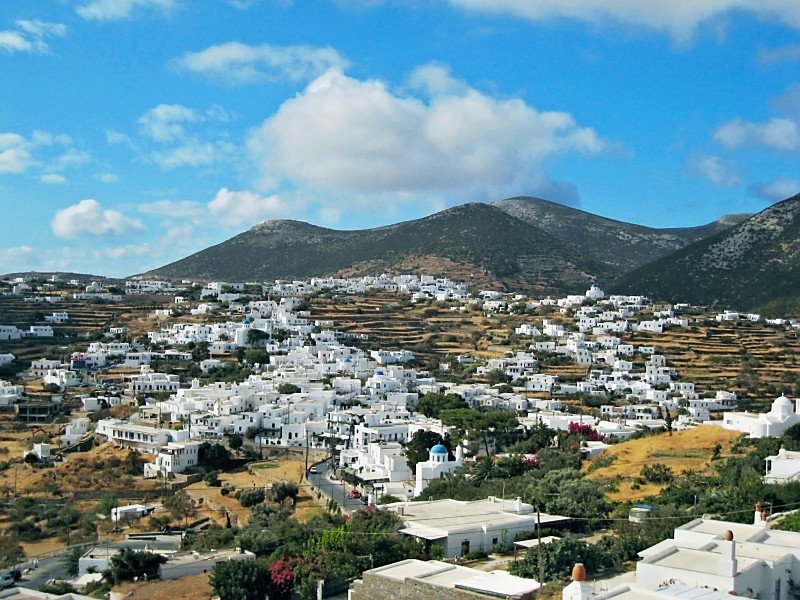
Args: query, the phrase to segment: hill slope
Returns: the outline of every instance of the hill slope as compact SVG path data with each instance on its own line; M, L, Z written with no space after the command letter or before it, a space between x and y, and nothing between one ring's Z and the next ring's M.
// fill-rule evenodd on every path
M406 270L412 265L425 265L431 274L450 275L454 273L485 276L486 281L494 279L518 289L546 292L567 291L583 291L590 282L607 276L605 268L572 245L491 205L475 203L458 206L421 219L380 228L355 231L337 231L295 221L266 221L229 240L153 271L152 275L233 280L268 280L301 278L346 273L351 276Z
M750 215L729 215L706 225L691 228L657 229L609 219L556 203L531 197L518 197L500 201L492 204L509 214L546 231L565 242L576 245L588 256L594 257L605 265L607 274L618 276L709 236L724 230L746 219Z
M674 301L678 300L726 308L751 309L778 299L800 299L800 194L774 205L729 229L697 242L685 248L625 275L610 286L611 291L644 293L654 298Z

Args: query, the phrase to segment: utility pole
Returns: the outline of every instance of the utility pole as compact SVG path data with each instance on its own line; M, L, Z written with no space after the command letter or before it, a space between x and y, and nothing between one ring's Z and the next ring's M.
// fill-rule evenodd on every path
M308 472L309 454L309 444L308 435L306 432L305 441L305 470L306 474Z
M538 569L539 581L540 585L544 585L544 568L542 552L541 524L540 512L540 508L537 502L537 537L538 545L537 543L538 555Z

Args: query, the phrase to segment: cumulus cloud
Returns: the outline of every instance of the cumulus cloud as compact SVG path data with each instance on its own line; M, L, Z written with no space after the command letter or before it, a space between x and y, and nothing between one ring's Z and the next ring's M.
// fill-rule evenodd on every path
M45 53L49 51L49 46L45 40L49 37L61 37L65 35L67 30L66 26L60 23L45 22L38 20L17 20L15 24L15 29L0 31L0 49L8 53L22 52L31 53Z
M138 8L151 8L167 12L173 9L177 6L177 0L93 0L77 7L76 10L79 16L86 20L99 21L115 21L124 20L130 18L134 15L134 10Z
M200 74L221 82L231 84L249 84L282 79L293 81L306 81L318 76L331 68L340 69L346 68L347 62L334 48L303 45L289 46L275 46L268 44L255 46L237 42L229 42L224 44L214 45L200 51L187 53L172 63L179 69Z
M0 133L0 173L21 173L27 170L33 163L31 152L33 144L20 135L15 133Z
M13 247L0 248L0 271L7 272L13 270L22 270L21 265L26 265L30 263L31 259L36 257L38 254L32 247L25 245Z
M565 18L589 23L595 25L618 24L643 28L668 33L677 43L685 43L691 40L699 26L726 17L735 12L748 13L758 18L775 21L800 30L800 5L794 0L710 0L694 1L638 0L632 3L615 0L448 0L451 4L468 11L495 14L505 14L533 21L548 21Z
M106 131L106 140L109 145L116 145L120 144L130 146L134 146L129 136L125 134L110 129Z
M149 157L165 171L181 167L196 167L212 165L230 156L235 150L235 146L224 140L203 141L196 135L187 130L191 125L208 121L227 121L229 117L222 107L213 104L204 114L183 105L173 104L161 104L147 111L138 120L141 132L148 139L158 144L158 149L151 151Z
M715 187L734 187L741 185L741 177L737 167L733 162L725 160L718 156L699 153L694 153L689 158L684 166L686 172L690 177L709 180Z
M103 209L99 202L93 199L85 199L64 209L57 211L51 225L53 233L58 237L69 238L107 236L119 236L134 232L144 230L140 220L130 218L117 211L109 209Z
M152 152L150 155L153 161L166 171L181 167L197 167L213 165L223 160L232 154L236 149L235 145L227 142L201 142L192 138L177 146Z
M64 184L68 181L64 176L56 173L47 173L49 174L44 174L40 177L40 181L45 184L52 185Z
M161 104L145 112L138 120L142 133L154 140L160 142L168 142L184 138L186 134L184 124L198 121L203 118L192 109L182 105L172 104Z
M788 198L800 193L800 181L789 178L779 178L766 183L756 183L750 187L750 191L753 195L772 202L780 201Z
M302 93L284 103L276 113L251 133L247 142L250 155L267 185L283 180L328 193L368 193L461 192L484 195L519 191L540 185L545 179L541 162L551 156L567 153L595 154L606 149L608 144L591 128L579 126L568 112L540 111L518 99L495 99L459 82L448 82L448 74L440 67L427 67L423 77L415 73L417 83L426 81L429 99L395 94L382 82L357 80L332 70L313 81Z
M296 207L285 202L278 195L265 196L249 191L232 191L222 187L208 204L208 208L212 216L225 225L233 227L257 222L265 219L284 218L291 215L296 214Z
M794 119L783 117L777 117L761 122L749 122L738 118L720 125L713 134L715 140L727 148L734 149L744 146L764 146L778 151L795 152L800 151L800 128Z
M104 183L115 183L119 181L119 177L115 173L107 172L103 172L101 173L97 173L94 175L94 179L99 182Z

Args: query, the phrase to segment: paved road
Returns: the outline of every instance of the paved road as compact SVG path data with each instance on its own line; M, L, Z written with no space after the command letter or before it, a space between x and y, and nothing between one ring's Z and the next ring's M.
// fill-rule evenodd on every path
M331 479L332 474L330 460L319 463L316 467L317 473L308 472L307 477L323 494L336 501L338 505L348 512L352 512L364 506L361 499L350 498L350 493L353 488L349 485L336 479Z

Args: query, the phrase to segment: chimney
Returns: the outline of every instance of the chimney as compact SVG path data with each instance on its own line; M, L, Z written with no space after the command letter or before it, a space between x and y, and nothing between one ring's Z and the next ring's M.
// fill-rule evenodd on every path
M717 574L726 577L735 577L738 570L737 561L735 555L735 544L732 531L727 530L724 535L724 539L719 543L720 553L721 555L718 564Z
M586 575L585 567L581 562L574 565L572 572L572 582L562 590L562 600L591 600L595 598L594 592L591 586L585 581Z
M767 527L766 511L762 510L761 502L760 501L755 504L754 518L753 525L760 527Z

